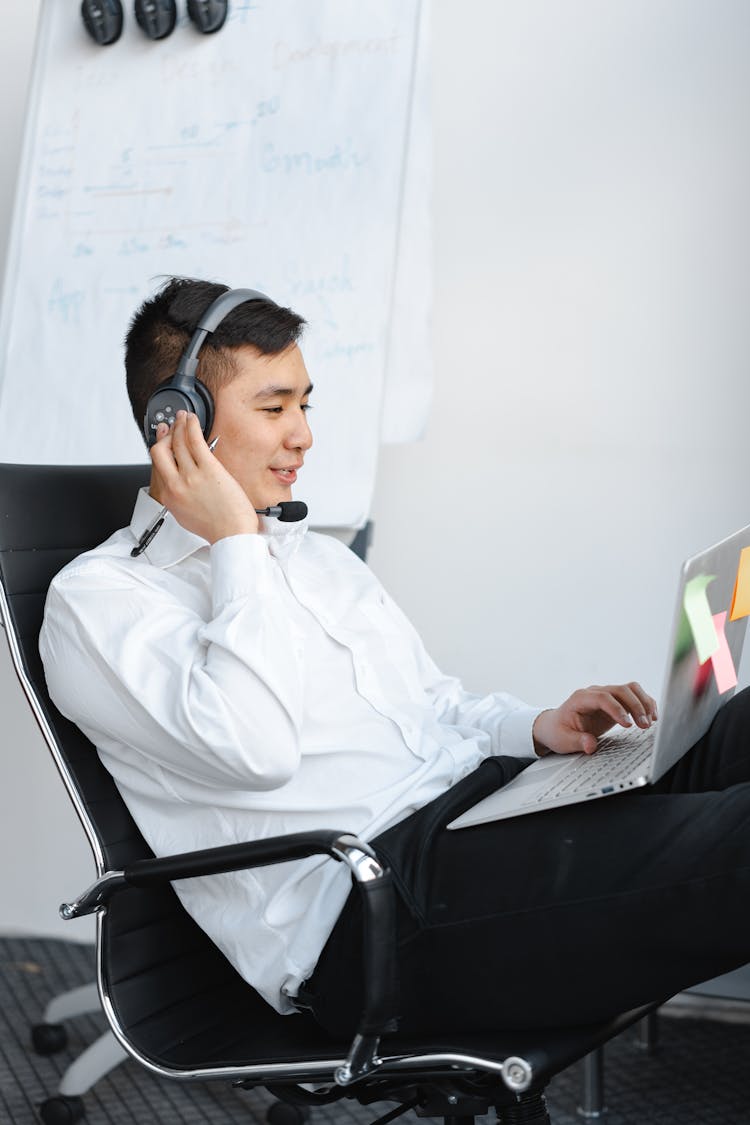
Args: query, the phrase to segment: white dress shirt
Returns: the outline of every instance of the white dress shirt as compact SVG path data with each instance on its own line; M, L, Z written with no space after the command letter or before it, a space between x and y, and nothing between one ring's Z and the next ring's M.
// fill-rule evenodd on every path
M531 729L537 710L506 694L474 696L436 669L415 632L370 571L345 545L306 526L264 519L262 533L229 537L210 546L168 516L147 550L134 560L130 550L160 509L145 489L140 491L131 525L67 566L51 583L40 643L51 699L93 742L154 854L164 855L311 829L339 829L370 840L446 790L491 754L533 756ZM346 867L326 856L175 883L184 906L244 977L280 1012L294 1010L289 999L312 971L351 887Z

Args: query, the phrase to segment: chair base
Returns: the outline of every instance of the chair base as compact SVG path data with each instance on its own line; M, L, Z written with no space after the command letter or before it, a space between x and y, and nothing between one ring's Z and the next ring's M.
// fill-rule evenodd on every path
M45 1125L66 1125L80 1119L84 1113L80 1095L87 1093L101 1078L112 1072L128 1055L111 1031L107 1030L86 1048L66 1069L61 1078L57 1096L47 1099L42 1105L40 1112ZM32 1044L39 1055L49 1055L64 1049L68 1042L67 1030L60 1020L101 1011L101 1004L96 983L91 983L70 990L53 998L44 1010L44 1022L31 1027Z
M446 1092L444 1088L431 1093L415 1107L418 1117L442 1117L444 1125L473 1125L476 1117L485 1115L494 1105L497 1116L498 1125L552 1125L547 1111L545 1096L543 1090L532 1090L512 1097L504 1088L498 1101L493 1101L498 1091L487 1091L486 1095L475 1096L462 1093Z
M478 1088L476 1093L468 1093L459 1086L449 1081L443 1081L440 1085L404 1087L400 1090L391 1089L385 1097L382 1090L361 1090L358 1095L354 1090L329 1091L319 1097L301 1087L265 1087L279 1099L268 1111L267 1119L274 1125L299 1125L296 1120L286 1120L286 1111L306 1111L311 1104L327 1104L346 1096L367 1105L374 1101L398 1099L400 1105L374 1120L370 1125L386 1125L413 1109L418 1117L443 1119L444 1125L473 1125L477 1116L485 1116L493 1107L497 1114L498 1125L552 1125L547 1109L544 1090L532 1090L514 1096L504 1087Z
M84 1117L84 1108L82 1099L78 1097L55 1096L44 1101L39 1108L40 1115L43 1125L73 1125Z
M551 1125L551 1120L547 1111L545 1097L543 1091L520 1096L516 1104L498 1108L498 1125Z

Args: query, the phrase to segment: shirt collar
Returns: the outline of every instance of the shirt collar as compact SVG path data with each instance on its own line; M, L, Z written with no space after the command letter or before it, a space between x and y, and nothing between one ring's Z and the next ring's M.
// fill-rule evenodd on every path
M163 524L142 555L154 565L163 568L175 565L197 551L210 546L206 540L182 527L170 512L165 512ZM276 517L259 516L260 534L267 540L271 554L285 553L299 544L308 527L308 518L292 523L282 522ZM148 487L142 487L138 493L129 529L137 543L146 530L153 525L162 509L162 505L149 494Z

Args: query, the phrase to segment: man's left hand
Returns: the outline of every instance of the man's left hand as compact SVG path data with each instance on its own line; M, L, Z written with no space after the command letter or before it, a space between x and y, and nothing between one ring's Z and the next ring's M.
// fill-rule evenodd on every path
M634 722L642 729L648 729L657 718L657 704L636 681L625 685L593 686L575 691L560 707L541 712L533 724L534 749L541 757L550 752L561 754L580 752L591 754L596 751L599 737L616 724L630 728Z

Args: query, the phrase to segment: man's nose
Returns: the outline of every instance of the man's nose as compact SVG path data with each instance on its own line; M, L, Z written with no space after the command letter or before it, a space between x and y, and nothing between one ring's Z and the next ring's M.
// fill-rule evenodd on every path
M298 448L304 450L309 449L313 442L312 434L305 413L301 413L287 435L286 445L291 448Z

